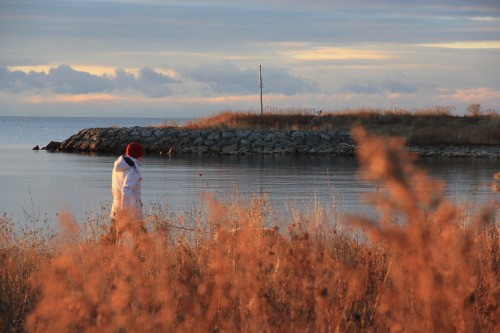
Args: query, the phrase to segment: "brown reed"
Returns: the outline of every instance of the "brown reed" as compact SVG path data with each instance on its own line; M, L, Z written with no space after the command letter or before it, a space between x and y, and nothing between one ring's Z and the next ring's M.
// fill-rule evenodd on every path
M369 229L369 236L383 247L389 261L386 280L378 297L378 315L390 329L434 332L465 331L494 331L500 327L499 316L498 252L499 230L494 221L498 202L486 209L468 226L457 227L458 210L443 198L441 192L442 184L428 179L423 171L416 169L404 151L401 140L392 139L388 140L369 136L362 128L357 128L354 133L360 145L359 156L364 178L381 181L389 193L375 195L373 199L390 215L399 214L405 222L403 226L391 223L391 218L381 226L359 218L360 223ZM485 258L492 265L483 266Z

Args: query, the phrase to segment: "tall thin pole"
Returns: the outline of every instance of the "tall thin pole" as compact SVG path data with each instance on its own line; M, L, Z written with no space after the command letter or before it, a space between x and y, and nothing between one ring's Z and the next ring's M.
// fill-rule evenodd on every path
M263 84L262 77L261 64L259 64L259 79L260 97L260 115L263 115Z

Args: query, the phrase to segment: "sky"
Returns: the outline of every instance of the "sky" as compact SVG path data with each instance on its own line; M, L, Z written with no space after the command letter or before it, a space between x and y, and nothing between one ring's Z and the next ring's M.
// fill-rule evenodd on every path
M251 0L200 0L196 1L124 0L0 0L0 116L80 116L185 118L210 116L224 110L260 111L259 66L262 65L263 103L265 108L304 109L329 111L364 108L419 110L438 106L449 107L456 114L464 114L468 104L481 104L482 109L500 110L500 1L496 0Z

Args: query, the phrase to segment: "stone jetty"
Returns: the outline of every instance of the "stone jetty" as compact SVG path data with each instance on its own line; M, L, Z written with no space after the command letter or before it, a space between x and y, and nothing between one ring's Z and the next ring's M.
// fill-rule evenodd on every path
M189 153L227 155L240 155L263 154L285 155L294 154L321 155L354 156L356 148L349 131L330 130L326 131L296 130L236 130L232 129L210 130L191 130L179 128L131 127L123 128L91 128L83 130L62 142L51 142L45 149L51 151L76 152L94 152L120 154L124 152L128 143L135 141L144 145L148 153L164 154L177 153ZM477 157L500 158L500 146L446 146L408 147L408 150L421 156L438 157Z
M172 152L211 154L245 155L250 154L314 154L353 155L355 150L355 145L349 131L338 131L332 130L324 131L284 130L235 130L231 129L213 130L192 130L177 128L128 127L130 128L95 128L85 129L65 140L58 146L46 150L70 152L92 152L123 153L128 143L135 141L141 143L149 153L156 153L160 154Z

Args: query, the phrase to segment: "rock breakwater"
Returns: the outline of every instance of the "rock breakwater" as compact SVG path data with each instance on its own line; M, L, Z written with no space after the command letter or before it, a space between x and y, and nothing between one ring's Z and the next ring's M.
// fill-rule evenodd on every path
M435 157L476 158L500 158L500 146L449 146L445 147L427 146L424 147L420 146L412 146L408 147L408 151L415 153L422 157Z
M126 127L128 128L89 128L81 131L60 143L51 142L45 149L52 151L75 152L92 152L122 154L129 143L134 141L142 143L148 152L160 154L176 152L189 153L228 155L272 154L279 155L295 154L353 156L356 150L355 144L351 137L350 132L333 130L323 131L291 130L235 130L231 129L215 130L192 130L175 128ZM500 158L500 146L412 146L407 149L421 156L438 157L463 157Z
M57 148L52 150L71 152L77 151L84 152L98 152L123 153L128 143L135 141L143 144L149 153L162 153L173 152L215 154L317 154L344 155L354 155L355 145L348 131L338 131L332 130L324 131L282 130L191 130L175 128L157 128L131 127L129 128L95 128L85 129L65 140Z

